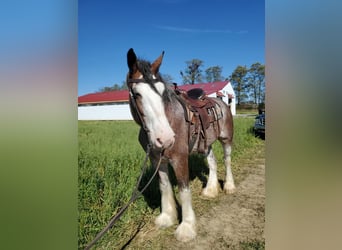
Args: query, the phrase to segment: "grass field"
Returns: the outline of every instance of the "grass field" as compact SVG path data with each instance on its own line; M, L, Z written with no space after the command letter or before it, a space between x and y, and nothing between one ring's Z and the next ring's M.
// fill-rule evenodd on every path
M79 214L79 229L78 233L79 243L79 249L83 249L107 223L112 216L129 200L138 178L145 155L137 139L139 128L133 121L79 121L79 200L78 204ZM114 241L117 249L121 249L145 223L152 220L159 212L160 195L156 178L149 188L145 191L145 195L132 204L121 218L114 226L96 245L98 249L106 249L110 241L111 249ZM260 144L260 140L254 137L252 132L253 118L235 117L234 122L234 140L232 156L233 172L235 179L239 178L239 170L236 163L248 153ZM203 157L196 155L190 158L191 179L195 181L200 170L205 176L208 172L203 169L207 166L203 161ZM223 153L220 145L217 141L213 147L218 161L219 169L219 177L223 178L224 174L223 161ZM143 178L143 184L150 177L153 170L149 169ZM202 187L190 187L194 189Z

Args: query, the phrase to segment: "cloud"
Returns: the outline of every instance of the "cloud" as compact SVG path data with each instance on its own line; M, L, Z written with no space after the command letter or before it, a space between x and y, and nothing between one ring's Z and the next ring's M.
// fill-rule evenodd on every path
M234 33L240 35L249 33L249 31L247 30L242 30L235 32L231 31L233 30L226 29L222 30L212 29L197 29L184 27L166 26L160 25L156 25L155 27L162 30L178 32L191 33L217 33L228 34L232 34Z
M157 25L156 28L169 31L181 32L192 33L232 33L232 31L230 30L225 30L207 29L197 29L182 27L167 26L163 26Z

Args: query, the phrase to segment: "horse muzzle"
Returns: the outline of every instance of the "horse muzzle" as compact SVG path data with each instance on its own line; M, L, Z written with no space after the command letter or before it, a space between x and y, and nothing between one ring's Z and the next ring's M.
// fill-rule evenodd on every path
M166 136L165 135L156 137L156 138L153 142L155 148L160 149L167 149L173 146L173 145L175 141L175 135L173 134L174 135Z

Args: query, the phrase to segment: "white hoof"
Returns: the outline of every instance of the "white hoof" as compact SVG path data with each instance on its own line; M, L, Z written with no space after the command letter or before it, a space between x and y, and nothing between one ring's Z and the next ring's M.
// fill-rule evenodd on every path
M209 198L214 198L218 196L219 190L218 185L215 187L205 187L202 191L202 195Z
M175 232L175 236L177 240L183 242L187 242L194 239L195 238L197 234L196 233L195 226L191 224L184 222L182 222L178 227Z
M176 218L175 216L171 216L167 214L163 213L162 213L155 219L155 223L158 228L165 228L174 225L176 222Z
M227 194L231 194L235 193L236 189L234 183L233 185L226 183L225 182L224 188L224 192Z

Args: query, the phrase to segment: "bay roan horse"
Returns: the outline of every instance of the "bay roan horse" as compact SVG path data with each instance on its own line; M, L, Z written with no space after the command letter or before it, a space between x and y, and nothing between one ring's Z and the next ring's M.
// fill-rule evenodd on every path
M129 71L127 75L127 83L130 93L130 107L133 118L141 127L139 135L139 142L145 150L151 145L150 160L154 168L159 161L160 153L162 158L159 170L159 183L161 194L161 214L156 218L155 223L160 228L169 227L177 222L178 217L175 198L168 174L168 162L172 165L177 180L181 207L181 222L175 232L176 239L185 242L196 237L196 220L192 205L191 191L189 185L189 170L188 166L189 154L193 152L200 152L206 155L209 168L209 174L206 187L202 190L202 195L209 197L217 197L220 187L217 176L217 163L211 147L212 143L218 139L222 144L224 152L224 162L226 169L224 188L225 193L232 193L235 189L231 168L231 147L233 136L233 119L229 106L218 98L207 98L215 107L215 122L211 122L209 127L199 130L195 128L200 126L193 123L194 115L184 98L185 94L172 88L164 83L159 73L159 69L163 58L164 52L152 63L138 59L134 51L130 49L127 54L127 60Z

